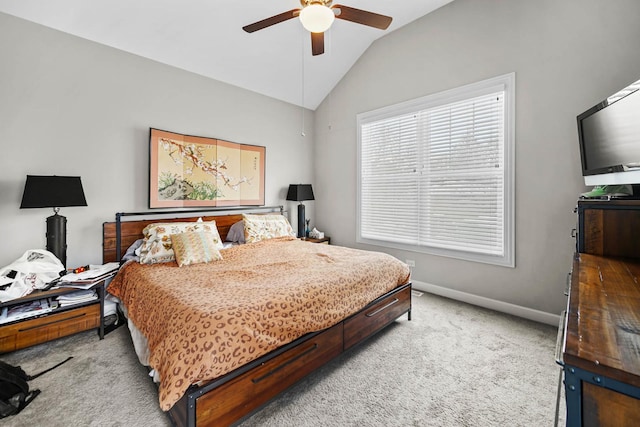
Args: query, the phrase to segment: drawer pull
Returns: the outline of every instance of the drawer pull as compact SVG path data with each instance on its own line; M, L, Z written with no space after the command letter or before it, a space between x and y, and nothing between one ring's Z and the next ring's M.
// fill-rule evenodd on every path
M37 329L48 326L54 324L78 318L83 317L87 314L84 313L73 316L67 317L63 319L60 319L45 323L39 324L39 325L21 329L20 328L19 332L25 332L30 330Z
M388 308L393 305L400 301L399 300L398 298L394 298L394 300L374 311L366 314L366 317L372 317Z
M251 380L254 384L258 383L269 377L302 357L310 353L318 348L318 344L314 343L311 347L304 351L282 364L274 368L262 376Z

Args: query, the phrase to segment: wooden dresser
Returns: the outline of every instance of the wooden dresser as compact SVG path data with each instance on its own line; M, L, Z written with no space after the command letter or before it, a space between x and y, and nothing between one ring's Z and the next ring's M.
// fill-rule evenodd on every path
M580 200L577 209L578 217L577 252L573 263L563 335L561 339L561 348L567 408L567 426L640 426L640 201L594 201Z

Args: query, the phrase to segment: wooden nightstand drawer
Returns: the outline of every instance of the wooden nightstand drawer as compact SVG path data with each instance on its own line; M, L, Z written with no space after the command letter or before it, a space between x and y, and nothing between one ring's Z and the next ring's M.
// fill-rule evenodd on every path
M9 352L79 332L89 329L100 327L100 303L94 303L94 304L19 322L1 326L0 329L0 353Z

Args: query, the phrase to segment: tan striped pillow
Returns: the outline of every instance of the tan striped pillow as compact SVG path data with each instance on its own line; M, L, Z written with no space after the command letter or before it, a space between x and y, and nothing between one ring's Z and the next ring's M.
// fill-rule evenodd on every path
M171 238L173 249L177 263L180 267L200 263L206 263L214 261L221 260L222 256L216 245L212 233L206 232L183 232L185 233L172 234Z

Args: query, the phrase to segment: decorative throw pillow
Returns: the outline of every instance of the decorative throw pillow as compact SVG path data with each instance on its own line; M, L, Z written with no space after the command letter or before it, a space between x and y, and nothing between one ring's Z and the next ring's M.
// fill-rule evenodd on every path
M180 233L201 231L210 233L214 243L218 249L222 249L223 246L214 220L207 222L180 222L154 223L147 225L143 231L144 241L140 249L140 263L145 264L150 264L168 262L175 260L174 252L172 248L171 235Z
M253 243L272 238L289 236L294 238L296 235L287 219L283 215L273 214L259 215L261 214L243 214L244 228L245 239L246 243Z
M204 232L183 232L185 233L173 234L170 236L177 263L180 267L200 263L207 263L213 261L221 260L222 256L214 241L214 237L212 233Z
M231 226L228 232L226 237L226 241L238 243L243 244L245 243L244 226L244 221L238 221Z

